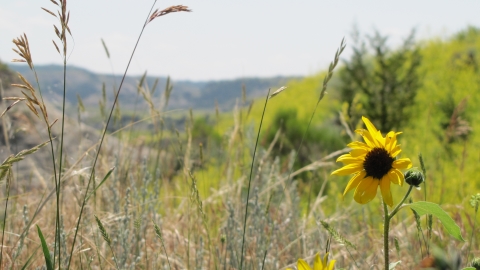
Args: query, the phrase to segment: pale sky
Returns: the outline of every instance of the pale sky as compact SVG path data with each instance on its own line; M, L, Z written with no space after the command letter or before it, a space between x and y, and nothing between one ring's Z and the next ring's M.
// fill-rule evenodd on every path
M310 75L327 68L342 38L346 37L347 42L346 57L351 54L350 35L355 24L363 34L372 34L374 29L391 36L391 44L398 44L410 31L413 27L417 27L417 39L436 37L444 38L470 25L480 27L480 1L466 0L453 1L449 0L422 1L350 0L325 1L313 0L288 1L284 0L186 0L180 1L165 0L157 2L156 9L181 4L187 6L194 11L190 13L174 13L158 18L147 26L130 68L129 75L142 74L146 69L150 75L170 75L174 80L187 79L195 80L226 79L257 76L262 77L281 75ZM112 70L101 43L101 37L105 40L111 55L115 74L122 74L153 0L68 0L68 8L71 12L70 26L74 40L69 39L70 49L69 64L85 68L92 71L111 74ZM0 59L5 62L17 57L11 49L13 45L11 40L25 32L28 36L35 64L61 63L61 58L56 51L51 40L56 38L52 27L56 19L39 8L44 7L54 11L56 6L48 0L2 0L0 6Z

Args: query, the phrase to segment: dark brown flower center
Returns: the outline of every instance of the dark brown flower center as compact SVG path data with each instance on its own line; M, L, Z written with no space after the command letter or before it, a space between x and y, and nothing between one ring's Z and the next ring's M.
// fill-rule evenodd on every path
M363 166L366 172L366 177L371 176L376 179L381 180L383 176L384 176L392 169L392 165L394 160L384 148L373 148L366 156L364 161Z

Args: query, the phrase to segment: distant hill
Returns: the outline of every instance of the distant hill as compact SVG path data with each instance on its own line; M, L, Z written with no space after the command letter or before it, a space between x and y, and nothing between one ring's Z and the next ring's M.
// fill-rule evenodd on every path
M230 80L210 81L172 81L173 87L168 106L169 109L190 109L214 109L216 99L221 110L229 110L235 104L235 100L242 97L241 86L245 85L248 98L254 98L265 95L268 89L278 87L293 79L299 79L299 77L274 77L270 78L246 78ZM67 66L67 103L77 104L77 94L81 97L85 105L98 106L102 93L102 86L105 82L107 97L111 102L113 94L113 86L120 84L121 76L99 74L74 66ZM36 67L42 89L48 99L59 105L63 91L63 67L59 65L42 65ZM133 107L133 102L137 95L136 86L141 76L127 76L120 94L120 101L123 108ZM159 101L166 83L166 77L159 77L147 76L146 80L149 86L153 86L155 79L159 79L158 89L155 93L154 98ZM35 80L27 65L16 65L9 65L9 68L22 74L33 84Z

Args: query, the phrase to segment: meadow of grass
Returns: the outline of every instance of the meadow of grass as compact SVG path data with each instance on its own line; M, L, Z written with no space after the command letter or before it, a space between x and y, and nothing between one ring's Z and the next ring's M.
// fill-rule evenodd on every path
M468 266L474 257L480 256L475 225L477 207L470 205L471 196L477 194L480 185L476 177L480 139L477 133L480 114L475 111L479 106L479 70L480 31L470 28L447 40L429 40L420 43L422 61L418 71L421 75L421 86L409 109L413 112L398 138L403 150L401 157L410 157L414 167L426 170L426 181L419 191L414 189L407 201L427 201L439 204L458 225L465 241L455 240L436 218L420 217L405 207L390 222L390 231L384 239L385 215L381 194L366 206L356 203L351 194L341 196L350 177L329 176L339 166L334 163L337 157L350 151L346 144L361 138L353 132L344 111L345 105L338 90L342 82L333 75L335 64L324 73L288 83L285 90L270 99L251 100L244 94L229 113L185 111L184 127L175 126L166 119L178 117L178 112L168 112L168 99L172 88L168 82L163 89L163 100L159 105L151 101L152 92L161 87L138 81L138 96L148 104L137 111L122 112L99 98L104 128L97 130L96 141L82 148L62 147L79 121L70 120L65 114L49 114L49 105L43 101L38 83L21 80L16 84L25 91L9 90L18 96L6 100L10 103L2 123L5 145L10 145L16 132L7 121L14 112L38 116L32 118L41 125L38 146L32 143L25 153L12 146L6 148L10 156L0 166L3 188L2 244L0 264L3 269L281 269L296 267L299 257L311 262L317 252L329 254L337 269L384 269L384 240L390 243L389 259L399 269L414 269L431 254L435 257L437 269L455 269ZM18 177L14 166L38 151L48 155L50 162L42 171L46 185L34 188L25 184L26 177ZM66 61L69 35L67 1L53 1L59 8L58 12L46 11L59 19L55 48ZM26 34L14 42L21 58L35 72ZM185 6L175 6L149 14L143 29L170 13L189 11ZM392 186L394 202L398 203L409 188L406 183L403 187ZM112 123L123 114L138 121ZM30 179L36 179L36 164L31 166ZM423 169L418 158L420 152L425 163ZM81 121L82 111L79 104L78 117ZM334 61L338 61L341 45Z

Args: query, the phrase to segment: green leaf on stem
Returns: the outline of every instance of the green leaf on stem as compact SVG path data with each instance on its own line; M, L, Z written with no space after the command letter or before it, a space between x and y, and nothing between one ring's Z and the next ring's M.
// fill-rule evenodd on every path
M450 216L437 204L423 201L419 201L408 205L414 210L421 216L426 214L430 214L434 216L439 219L448 233L456 239L460 241L465 241L461 235L460 228Z

